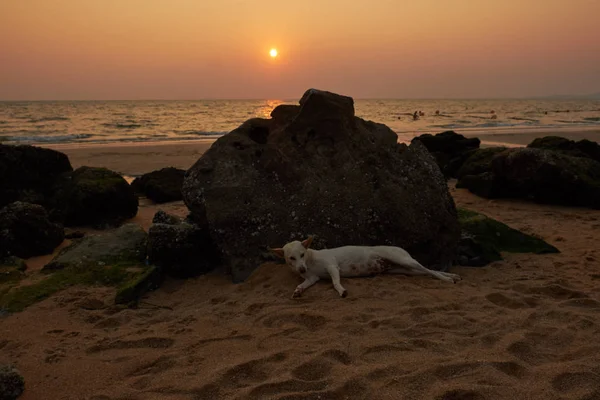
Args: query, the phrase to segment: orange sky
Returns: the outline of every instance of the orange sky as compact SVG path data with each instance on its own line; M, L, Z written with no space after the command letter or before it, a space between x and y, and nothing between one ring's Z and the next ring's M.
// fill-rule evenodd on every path
M0 99L192 99L215 98L298 98L308 87L317 87L361 98L501 97L600 92L600 0L169 0L0 0ZM277 60L271 60L267 54L272 46L281 52Z

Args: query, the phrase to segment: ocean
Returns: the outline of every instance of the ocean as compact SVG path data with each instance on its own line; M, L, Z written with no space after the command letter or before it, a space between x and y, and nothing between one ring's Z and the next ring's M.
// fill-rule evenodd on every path
M297 100L200 100L196 101L56 101L0 102L0 142L11 144L103 143L126 142L186 141L216 138L234 129L249 118L258 117L268 118L272 109L280 104L297 104ZM557 130L566 128L587 129L600 128L600 100L355 100L356 116L386 124L397 133L401 141L407 141L423 133L438 133L448 129L467 134L498 132L514 133L527 132L538 129ZM415 111L421 111L425 114L417 120L413 120L412 115Z

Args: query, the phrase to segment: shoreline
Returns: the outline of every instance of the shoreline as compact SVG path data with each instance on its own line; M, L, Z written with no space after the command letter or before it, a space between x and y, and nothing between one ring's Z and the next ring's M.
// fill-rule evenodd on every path
M34 146L52 149L65 153L69 158L74 169L81 166L104 167L129 177L134 177L166 167L173 167L188 170L200 157L218 138L205 138L194 140L183 141L131 142L105 143L101 144L93 143L67 143L53 144L41 143ZM503 146L510 147L520 147L525 146L536 138L546 136L560 136L573 140L589 139L595 141L600 141L600 128L584 130L578 129L533 130L513 132L505 130L488 131L484 133L472 131L460 130L456 132L467 137L478 137L481 141L481 147ZM419 132L406 136L398 135L398 143L409 143L416 136L423 134Z

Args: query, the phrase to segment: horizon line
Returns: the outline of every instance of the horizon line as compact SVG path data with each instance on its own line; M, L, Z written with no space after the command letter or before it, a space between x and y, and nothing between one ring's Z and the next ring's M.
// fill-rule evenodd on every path
M279 98L275 97L267 98L247 98L243 97L235 98L216 97L208 98L181 98L177 99L169 98L165 99L157 98L148 98L134 99L130 98L124 99L0 99L0 103L15 102L97 102L101 101L112 102L125 101L123 102L146 101L281 101L285 102L290 101L299 101L302 96L294 98ZM600 93L593 93L582 95L559 95L525 96L510 96L488 97L390 97L351 97L355 100L403 100L407 101L422 100L529 100L552 99L558 100L565 99L600 100Z

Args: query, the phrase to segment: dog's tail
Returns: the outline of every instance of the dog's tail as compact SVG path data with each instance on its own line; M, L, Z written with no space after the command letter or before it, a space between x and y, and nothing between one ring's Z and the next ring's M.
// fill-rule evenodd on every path
M410 268L423 274L432 276L444 281L453 282L453 280L444 274L426 267L422 265L405 250L399 247L385 246L381 246L379 249L380 256L389 261L400 266Z

